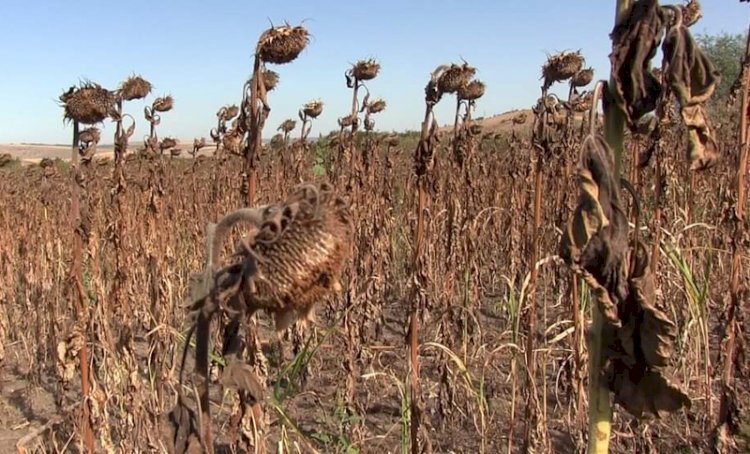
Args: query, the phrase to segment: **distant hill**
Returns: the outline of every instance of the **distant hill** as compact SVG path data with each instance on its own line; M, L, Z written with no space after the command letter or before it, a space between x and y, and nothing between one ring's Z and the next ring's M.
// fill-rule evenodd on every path
M531 109L518 109L491 116L480 117L473 120L474 123L482 126L484 132L500 132L509 131L514 128L521 129L532 126L533 120L533 114ZM513 125L513 118L524 116L526 116L525 122ZM453 129L453 124L447 124L440 127L440 131L449 131Z
M16 144L0 144L0 154L8 153L26 163L36 163L44 158L68 160L70 155L70 145L56 144L22 143ZM522 129L531 126L533 119L533 115L530 109L518 109L491 116L474 119L475 123L480 124L485 132L498 132L509 131L514 128ZM113 151L113 144L99 144L98 148L97 157L112 157ZM178 148L185 150L192 146L193 138L188 139L181 139ZM526 119L524 123L514 125L513 119L525 114ZM139 140L131 142L131 149L140 148L143 143ZM449 131L454 125L450 124L440 127L444 131Z

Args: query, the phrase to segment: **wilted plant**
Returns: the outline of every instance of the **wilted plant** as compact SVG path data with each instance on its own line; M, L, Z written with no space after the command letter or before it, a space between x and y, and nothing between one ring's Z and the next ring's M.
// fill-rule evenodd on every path
M379 73L381 68L379 63L373 59L367 59L365 60L360 60L354 64L345 73L347 87L352 89L352 106L350 114L346 117L339 118L339 123L342 128L351 127L352 138L358 127L359 121L357 113L363 110L365 106L369 97L369 90L367 93L363 102L363 109L360 109L359 105L358 92L360 88L368 89L363 82L376 78Z
M179 144L176 138L170 137L164 137L159 143L159 149L161 154L164 154L165 151L169 151L171 155L173 149Z
M235 105L228 105L220 108L216 115L217 119L217 124L216 128L211 129L210 134L211 137L216 146L214 153L216 156L220 151L224 140L224 135L227 134L227 123L236 117L239 112L239 108Z
M341 289L338 279L348 254L352 228L347 204L331 192L331 187L307 185L301 186L284 202L261 208L242 209L229 214L216 224L209 224L207 235L206 267L204 271L194 277L190 291L191 310L194 321L188 339L194 330L197 338L196 367L199 377L199 402L202 423L201 438L210 452L213 448L211 435L208 387L208 345L210 324L215 315L223 313L230 317L230 323L240 327L257 310L265 310L274 315L277 332L282 332L298 319L310 320L316 303L323 297ZM230 338L224 339L226 364L222 376L223 384L247 393L247 398L258 403L263 400L264 387L258 380L250 367L241 360L243 345L236 330L229 330ZM226 265L220 266L222 246L232 228L239 223L251 225ZM174 412L185 412L184 405L181 400Z
M740 407L737 397L737 379L747 361L741 352L748 345L742 339L741 320L743 316L743 298L747 307L748 283L742 276L744 268L741 257L750 249L750 226L746 212L747 202L748 154L750 147L749 127L750 123L750 93L750 73L747 69L750 64L750 33L747 38L746 49L742 62L742 69L734 85L740 87L741 93L739 109L739 150L737 154L735 184L733 198L733 206L728 207L730 213L725 220L731 241L732 257L729 281L730 287L730 294L723 309L723 319L726 329L723 337L722 350L723 367L721 373L722 392L715 436L715 447L717 451L731 450L737 447L735 437L739 431ZM694 0L689 4L698 2Z
M543 93L555 83L567 80L575 76L583 67L584 59L580 52L570 52L566 51L550 56L545 64L542 68L542 77L544 81L542 87Z
M193 145L190 151L191 157L195 158L202 148L204 148L207 144L205 136L200 138L194 138Z
M273 77L270 73L266 74L265 64L284 64L289 63L296 59L309 42L309 34L306 28L301 25L292 27L288 24L280 27L273 27L263 32L259 38L256 48L252 77L244 86L238 129L245 137L243 147L245 158L245 165L247 192L246 196L248 206L252 206L255 195L257 182L257 163L261 147L262 131L265 121L270 110L267 100L267 87L276 87L269 83Z
M694 169L706 168L704 146L713 142L710 131L706 125L703 105L713 91L716 76L711 64L697 47L682 21L681 10L673 6L660 7L656 0L619 0L613 38L611 95L616 102L605 107L605 138L596 132L596 110L603 83L598 83L593 100L589 123L590 132L582 147L580 178L581 190L579 203L561 243L561 255L594 290L598 304L594 307L590 361L591 380L589 450L593 452L608 452L611 414L609 392L614 393L615 401L639 419L646 413L658 417L690 405L690 399L664 377L663 372L672 351L677 328L655 301L654 284L646 247L635 236L627 265L628 241L628 225L620 194L624 125L634 130L642 117L659 106L671 91L677 95L683 118L689 130ZM665 28L668 28L663 45L664 84L652 74L650 64ZM698 75L693 80L688 74Z
M409 428L411 453L420 453L419 442L420 422L422 417L420 405L422 398L420 388L419 363L419 322L426 304L424 288L427 284L426 270L422 255L424 241L425 223L424 214L428 204L428 186L436 152L438 126L433 113L434 107L442 97L444 91L440 87L440 81L448 66L439 66L432 74L425 88L425 115L421 127L420 139L414 154L413 170L417 185L417 223L414 235L414 246L412 258L412 287L410 297L409 322L408 335L410 383L409 393L410 409L410 424Z
M318 117L322 113L324 105L322 101L318 100L307 102L299 112L298 115L302 123L300 134L300 138L303 142L306 140L310 132L312 125L312 120Z
M161 114L172 110L174 103L173 96L167 95L166 96L158 97L153 101L151 106L146 106L144 109L144 116L150 125L150 129L148 138L145 142L146 151L152 154L156 153L156 146L158 141L158 137L156 133L156 128L161 122Z
M371 119L371 115L379 113L386 109L386 102L379 98L372 101L366 100L363 105L363 110L366 112L364 120L364 124L366 132L371 132L375 127L374 120Z
M293 131L296 126L296 122L292 119L288 119L283 121L277 129L277 131L281 131L283 134L283 141L285 144L289 142L288 141L289 134Z
M70 223L73 239L71 255L72 259L69 272L72 300L72 305L78 314L84 341L79 352L83 403L82 430L81 437L83 444L91 453L94 449L94 436L91 419L91 409L89 401L90 385L89 357L87 345L88 333L89 307L86 294L83 290L83 260L82 253L85 235L81 213L81 196L85 179L78 166L79 162L80 140L79 124L92 124L101 122L113 112L115 98L113 93L92 82L84 82L78 87L72 87L60 97L64 110L64 118L73 122L73 141L71 153L71 164L72 168L70 184L71 190ZM86 138L94 139L97 135L91 130L86 133Z

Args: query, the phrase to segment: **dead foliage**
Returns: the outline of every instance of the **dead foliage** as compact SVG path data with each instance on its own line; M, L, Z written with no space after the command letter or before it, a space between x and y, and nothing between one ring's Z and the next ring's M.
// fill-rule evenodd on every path
M657 307L652 274L648 270L648 255L644 247L638 243L632 268L627 265L628 241L627 215L623 207L620 182L614 171L614 155L601 134L592 134L587 137L582 146L580 167L578 173L580 189L578 202L561 240L560 255L586 282L593 290L598 305L606 321L602 336L606 347L603 376L620 405L637 418L649 416L660 417L690 405L690 400L684 393L665 378L664 370L673 351L676 332L675 324Z

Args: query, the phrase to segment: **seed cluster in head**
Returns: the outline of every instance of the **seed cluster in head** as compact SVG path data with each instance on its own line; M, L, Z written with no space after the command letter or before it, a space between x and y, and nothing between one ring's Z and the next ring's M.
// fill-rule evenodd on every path
M76 121L83 124L94 124L102 121L112 114L114 110L115 98L113 93L97 84L90 82L85 82L79 87L72 87L65 93L60 96L60 100L63 104L66 119Z
M86 144L91 143L99 143L101 136L100 130L95 127L89 127L80 132L79 137L79 141Z
M302 26L286 26L276 27L267 30L259 37L256 53L263 62L275 64L283 64L288 63L296 59L309 42L309 32Z
M478 80L473 80L460 88L457 93L459 99L471 101L477 100L483 96L486 88L484 83Z
M168 96L159 97L155 99L152 105L152 110L159 112L165 112L170 111L173 107L174 101L171 95L166 95Z
M324 184L320 186L303 185L290 195L286 201L266 208L263 214L264 221L261 227L246 240L260 259L258 263L258 274L251 287L246 288L246 296L252 306L265 309L277 315L277 329L279 318L286 319L290 314L299 317L307 316L314 305L331 292L339 289L339 279L349 252L352 232L351 217L347 203L333 194L330 186Z
M149 95L152 89L152 84L139 75L133 75L124 81L121 85L118 91L123 100L127 101L139 99L142 99Z
M463 65L452 64L440 75L437 84L438 90L442 93L456 93L463 87L467 85L474 76L476 72L476 68L472 67L467 63L461 64Z
M566 51L550 56L542 68L542 74L544 81L543 89L546 90L555 83L567 80L576 75L583 67L584 59L580 52L568 52Z
M367 112L370 114L376 114L381 112L386 109L386 104L385 100L379 98L369 102L366 106Z
M271 70L262 70L262 80L266 91L269 92L275 89L278 84L279 80L279 74Z
M321 100L314 100L316 101L311 101L305 104L302 110L305 116L312 118L317 118L321 114L323 110L324 104Z
M579 71L572 78L571 82L574 87L583 87L591 83L593 79L594 75L593 68L587 68Z
M161 150L165 150L173 148L177 146L178 142L175 138L169 137L165 137L165 138L161 140L159 146Z
M378 74L380 70L380 64L376 60L372 59L368 59L366 60L360 60L355 64L353 66L351 70L351 74L355 79L360 80L371 80L375 78Z
M286 121L285 119L277 129L278 130L285 132L283 133L288 133L292 131L296 127L296 123L295 121L291 119L287 119Z

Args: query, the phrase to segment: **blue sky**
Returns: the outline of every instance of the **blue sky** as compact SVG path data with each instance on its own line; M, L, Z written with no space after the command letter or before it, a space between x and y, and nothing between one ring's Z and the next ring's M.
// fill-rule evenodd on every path
M383 66L379 77L367 84L373 96L385 98L389 107L375 118L378 130L418 129L423 113L423 90L430 72L440 64L465 60L478 68L477 77L487 84L486 95L478 102L476 116L489 115L532 105L538 95L540 67L549 53L580 49L597 72L597 78L607 77L614 0L422 1L333 2L329 1L229 1L221 2L130 0L126 2L1 0L0 57L0 143L19 142L68 143L72 127L64 125L57 99L62 90L86 78L113 89L132 72L141 74L156 86L152 95L173 94L176 109L163 115L159 133L186 139L207 134L215 122L215 112L224 104L240 102L242 86L252 70L252 53L259 34L271 24L305 22L313 37L307 49L291 65L268 65L280 74L280 86L268 96L272 111L264 132L269 137L285 118L296 118L297 109L307 101L319 98L325 102L325 111L313 126L313 135L336 128L336 119L346 113L351 101L343 74L350 64L361 58L377 58ZM745 32L750 18L750 7L735 0L703 0L704 18L692 28L695 33ZM139 120L135 137L140 139L148 129L142 114L144 101L133 101L125 107ZM452 121L453 101L446 97L436 111L440 124ZM105 136L115 131L108 122L103 127Z

